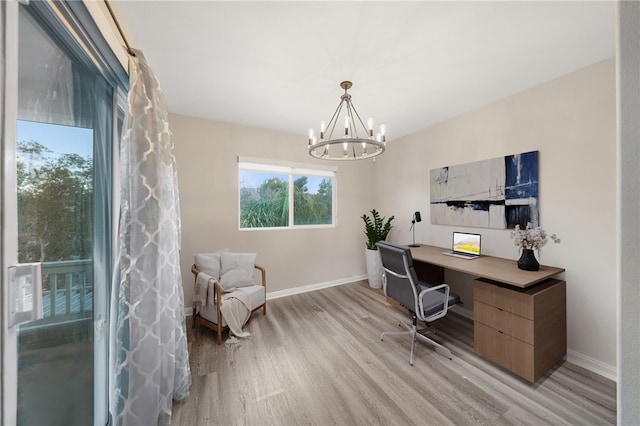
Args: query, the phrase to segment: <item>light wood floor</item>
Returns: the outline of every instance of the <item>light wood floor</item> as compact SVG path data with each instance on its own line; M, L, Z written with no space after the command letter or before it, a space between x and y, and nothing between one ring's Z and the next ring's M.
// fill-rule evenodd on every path
M397 329L399 320L407 320L407 316L387 303L380 292L369 289L364 281L268 301L268 315L255 311L246 328L253 336L237 345L216 345L213 332L203 327L190 331L189 346L193 383L189 399L174 403L172 424L177 425L545 425L616 425L616 383L565 361L532 385L473 353L473 325L471 321L452 312L436 323L438 334L433 338L448 347L453 354L453 361L444 357L425 344L417 342L414 366L408 365L410 341L407 337L388 336L381 342L380 332Z

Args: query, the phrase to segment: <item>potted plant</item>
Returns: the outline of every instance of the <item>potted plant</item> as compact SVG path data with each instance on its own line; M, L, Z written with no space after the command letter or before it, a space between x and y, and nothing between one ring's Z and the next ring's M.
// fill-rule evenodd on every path
M514 229L511 233L511 237L514 241L514 244L522 250L521 256L517 263L519 269L531 271L535 271L539 270L539 264L535 257L534 250L538 251L551 239L556 243L560 243L560 239L555 234L547 235L546 231L540 227L533 228L532 224L528 222L524 229L520 228L520 225L516 225Z
M392 227L391 224L395 216L391 216L387 219L383 217L374 209L370 211L372 218L365 213L361 217L365 224L365 235L367 236L365 256L369 285L371 288L381 288L383 272L382 264L376 244L378 241L385 241Z

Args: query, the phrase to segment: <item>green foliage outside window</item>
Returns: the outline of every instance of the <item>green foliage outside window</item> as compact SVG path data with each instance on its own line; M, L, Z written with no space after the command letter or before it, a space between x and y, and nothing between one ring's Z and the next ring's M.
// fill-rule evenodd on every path
M289 227L289 175L281 175L266 179L256 188L241 185L240 192L240 228ZM323 177L317 185L317 189L315 193L309 190L309 176L294 176L293 181L293 219L294 225L318 225L331 224L333 216L332 205L332 179Z
M75 259L89 259L92 255L93 202L93 163L91 158L84 158L76 154L55 154L49 149L34 140L18 142L17 149L20 160L17 164L18 226L18 250L20 263L57 261Z
M241 202L241 228L278 227L288 226L288 183L284 180L280 178L273 178L265 181L257 190L252 188L242 187L240 196Z
M309 193L307 186L308 178L305 176L295 177L294 184L295 193L294 196L294 225L307 225L332 224L332 183L330 179L322 179L320 183L316 194Z

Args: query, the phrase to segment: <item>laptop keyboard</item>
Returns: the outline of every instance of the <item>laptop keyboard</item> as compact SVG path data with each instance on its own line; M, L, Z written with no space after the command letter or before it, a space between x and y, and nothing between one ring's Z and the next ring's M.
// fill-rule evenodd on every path
M473 254L462 253L450 252L444 252L443 254L447 255L464 259L474 259L479 257L479 255Z

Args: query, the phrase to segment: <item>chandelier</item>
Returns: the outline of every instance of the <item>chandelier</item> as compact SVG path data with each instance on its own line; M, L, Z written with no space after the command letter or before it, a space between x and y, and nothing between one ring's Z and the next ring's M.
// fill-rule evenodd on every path
M368 118L366 126L351 102L351 96L346 92L353 86L351 81L343 81L339 84L344 91L339 104L329 122L321 121L319 137L315 135L314 129L309 129L308 140L308 151L310 155L318 159L337 160L356 160L374 157L384 152L386 143L385 139L386 125L380 125L378 133L374 136L374 127L373 118ZM343 132L339 129L334 139L334 131L339 122L344 123ZM361 128L360 134L358 128Z

